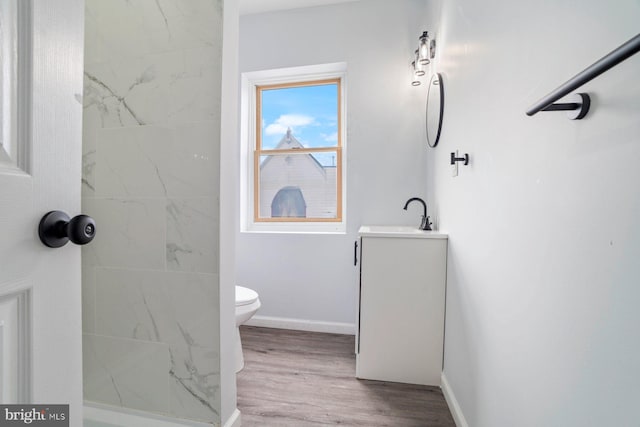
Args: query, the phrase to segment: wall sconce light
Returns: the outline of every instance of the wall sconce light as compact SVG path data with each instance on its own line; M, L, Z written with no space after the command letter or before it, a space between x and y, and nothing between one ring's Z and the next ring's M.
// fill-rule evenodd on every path
M425 68L423 62L421 62L419 54L419 50L416 50L414 56L415 57L414 61L415 67L415 71L414 71L416 76L421 77L425 75Z
M419 77L426 76L426 68L431 62L431 61L435 56L435 40L429 37L428 31L424 31L418 38L419 42L418 48L415 52L414 59L412 63L412 85L417 86L421 84Z
M411 83L413 86L417 86L421 85L420 77L417 73L416 68L416 62L415 60L411 62L409 69L411 76Z

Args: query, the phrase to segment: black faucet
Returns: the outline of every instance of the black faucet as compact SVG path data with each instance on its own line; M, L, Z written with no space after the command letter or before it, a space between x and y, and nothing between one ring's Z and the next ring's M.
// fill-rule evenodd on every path
M429 216L427 216L427 208L426 204L423 199L416 197L414 197L409 199L406 203L403 210L407 210L408 207L411 202L416 201L422 203L424 211L419 229L424 230L432 230L430 226L432 223L429 222Z

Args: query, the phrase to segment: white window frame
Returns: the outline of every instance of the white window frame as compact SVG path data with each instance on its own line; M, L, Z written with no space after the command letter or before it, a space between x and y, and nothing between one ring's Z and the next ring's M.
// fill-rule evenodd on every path
M347 72L346 62L276 69L242 73L241 78L241 125L240 136L241 150L240 157L241 161L240 170L240 196L241 232L290 233L331 233L342 234L346 233L347 210L346 197L347 192L346 167L347 148L346 129L346 109L347 105L346 96ZM262 85L302 82L331 79L332 78L341 78L340 93L341 106L340 110L342 151L341 161L342 175L342 220L334 222L317 221L299 222L254 222L254 155L256 132L256 87Z

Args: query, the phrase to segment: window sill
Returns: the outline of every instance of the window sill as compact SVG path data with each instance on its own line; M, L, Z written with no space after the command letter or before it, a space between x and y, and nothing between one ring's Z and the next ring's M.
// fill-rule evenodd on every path
M343 221L342 223L289 223L285 224L269 223L251 223L241 229L241 233L274 234L319 234L328 235L332 234L337 235L342 235L346 234L346 225Z
M291 230L287 231L281 230L241 230L241 234L279 234L302 235L347 235L346 231L303 231L297 230L293 231Z

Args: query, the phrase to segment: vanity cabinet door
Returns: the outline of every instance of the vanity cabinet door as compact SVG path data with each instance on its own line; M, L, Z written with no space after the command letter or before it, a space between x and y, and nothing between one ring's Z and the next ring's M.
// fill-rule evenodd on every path
M439 385L442 367L443 351L447 239L361 237L360 306L358 332L358 350L356 368L356 377L360 378L418 384Z

